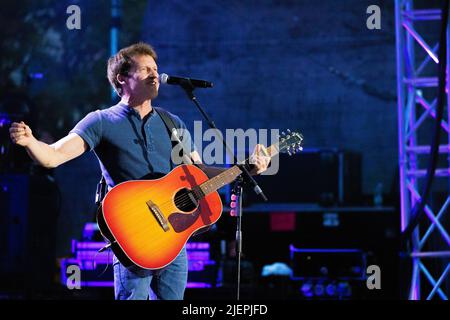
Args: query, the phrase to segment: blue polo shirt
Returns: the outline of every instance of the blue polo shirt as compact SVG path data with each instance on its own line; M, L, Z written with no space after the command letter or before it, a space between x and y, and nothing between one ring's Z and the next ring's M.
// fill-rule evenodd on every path
M148 174L167 174L172 168L171 156L172 144L168 131L160 115L153 109L149 115L142 119L137 111L120 101L118 104L109 108L92 112L86 115L70 132L79 135L89 146L90 150L94 152L99 161L103 176L110 188L124 181L140 179ZM182 141L191 147L191 151L196 149L184 123L178 116L170 114L177 127L185 130Z

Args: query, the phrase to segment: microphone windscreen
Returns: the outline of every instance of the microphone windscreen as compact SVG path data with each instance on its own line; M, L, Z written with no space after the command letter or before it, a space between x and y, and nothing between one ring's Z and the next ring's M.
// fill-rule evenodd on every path
M164 84L168 84L167 83L169 76L167 74L163 73L161 74L160 75L160 83Z

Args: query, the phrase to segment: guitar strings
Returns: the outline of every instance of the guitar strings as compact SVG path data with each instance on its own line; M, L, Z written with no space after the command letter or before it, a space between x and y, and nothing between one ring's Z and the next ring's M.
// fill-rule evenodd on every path
M174 199L173 201L177 207L190 204L189 194L186 194L181 196L177 199ZM172 205L171 200L170 200L168 201L167 201L158 206L160 208L167 208ZM272 150L270 149L274 146L272 145L267 149ZM240 163L243 164L247 161L245 160ZM272 152L268 153L271 154ZM268 155L267 152L266 155ZM194 193L196 192L194 191L193 191Z
M157 206L161 209L166 209L172 206L172 201L178 207L185 205L188 205L193 202L191 202L188 194L184 194L177 198L172 200L173 199L164 202ZM193 192L194 192L193 189L189 190ZM199 187L200 187L200 185L196 185ZM203 195L206 196L206 195L207 194Z
M188 194L184 194L176 198L172 200L173 199L164 202L157 206L161 209L166 209L170 207L174 204L179 208L186 205L188 205L193 202L189 200L191 199L190 198Z
M165 202L158 206L159 208L164 210L166 208L172 206L172 201L178 207L189 204L189 196L188 194L184 194L176 198ZM145 228L141 228L141 224L138 222L147 220L147 218L141 218L136 221L135 228L133 228L130 226L128 227L129 231L136 235L144 233L149 231ZM128 209L130 215L135 215L140 211L138 210L134 210L129 208L129 211ZM194 195L198 195L194 189L188 190L194 192ZM142 191L137 193L137 195L145 193L147 191ZM199 200L200 200L206 196L207 194L198 199ZM196 187L198 186L199 187L201 185L197 185ZM165 215L164 218L166 218Z
M189 205L191 203L189 197L190 199L189 194L185 194L176 199L173 200L173 201L177 207L185 205ZM163 209L170 207L172 204L172 200L169 200L157 206L160 208L165 208ZM245 160L241 162L243 163L241 164L245 163L246 160ZM195 192L192 188L191 191L195 193ZM233 180L237 177L233 177L233 179L231 180ZM200 185L196 185L199 187L200 187ZM211 180L210 178L209 182ZM206 196L206 195L207 194L203 195ZM199 200L201 199L196 199Z
M189 195L185 194L174 200L175 205L178 207L189 204ZM132 232L136 235L146 232L148 231L143 228L141 228L141 224L138 222L142 221L147 220L146 218L142 218L137 221L136 221L135 228L131 228L131 229L135 229L129 231ZM167 201L157 207L163 210L168 207L172 206L171 202L173 201ZM130 214L134 215L139 211L130 210ZM128 229L130 229L130 228L129 226Z
M162 203L158 206L159 208L164 210L164 209L168 208L174 204L178 208L191 203L190 198L188 193L182 195L177 198L171 199ZM137 230L134 231L137 233L147 232L147 230L143 228L140 228L139 224L135 224ZM135 214L139 212L139 210L135 211L129 208L130 214L134 213ZM199 197L195 190L192 189L188 192L193 192L195 196ZM209 194L210 193L206 194L205 194L198 199L195 200L200 200ZM139 192L137 193L139 194L146 193L147 191ZM140 219L141 221L146 220L145 217L144 219ZM198 185L194 187L200 187L200 185ZM137 205L136 209L138 207L141 205ZM138 225L140 229L137 229ZM236 178L234 176L233 180ZM202 191L201 188L200 191Z
M189 194L183 194L177 198L166 201L158 205L158 208L164 210L172 206L173 206L174 203L176 207L179 208L186 205L192 204L192 202L190 199ZM137 193L137 195L142 194L148 192L146 191L142 191ZM194 192L194 195L198 195L194 189L191 189L190 192ZM133 214L133 208L129 208L130 214L134 215ZM199 200L208 194L205 194L204 196L196 200ZM195 186L196 187L200 187L200 183L199 185ZM134 208L136 208L140 206L139 204L138 206ZM233 179L234 180L235 176Z

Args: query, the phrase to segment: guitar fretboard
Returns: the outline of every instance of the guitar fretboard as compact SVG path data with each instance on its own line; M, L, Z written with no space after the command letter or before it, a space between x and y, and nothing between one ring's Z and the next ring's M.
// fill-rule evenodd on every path
M212 178L205 182L200 185L200 188L204 195L210 194L210 193L215 191L228 184L235 180L242 172L238 166L234 166L229 169ZM275 155L279 152L279 148L278 143L276 143L265 149L267 150L267 156L273 157Z
M217 190L222 187L230 183L243 172L237 166L233 166L233 167L212 178L205 182L200 185L200 188L202 192L206 195Z

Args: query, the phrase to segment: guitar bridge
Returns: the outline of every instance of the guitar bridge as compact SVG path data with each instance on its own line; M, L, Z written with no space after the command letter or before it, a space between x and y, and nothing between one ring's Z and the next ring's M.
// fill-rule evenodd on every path
M154 216L158 222L165 232L169 231L169 228L168 223L164 216L157 206L151 201L150 200L146 202L146 203L150 211Z

